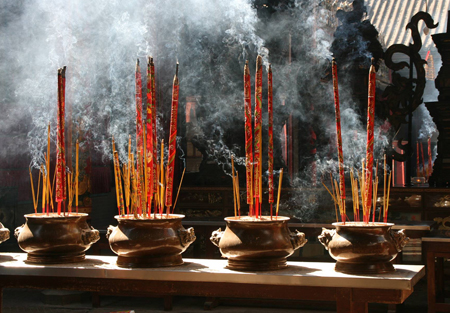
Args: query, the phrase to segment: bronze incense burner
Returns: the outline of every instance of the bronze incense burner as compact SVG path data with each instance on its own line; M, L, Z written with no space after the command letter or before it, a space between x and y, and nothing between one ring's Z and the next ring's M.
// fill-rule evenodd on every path
M9 229L4 227L2 223L0 223L0 243L1 243L9 239L10 237L10 233Z
M227 268L235 270L254 271L261 271L281 269L287 267L287 258L306 243L305 234L297 231L294 233L290 232L288 225L289 217L280 217L271 219L269 216L264 216L260 219L255 219L247 217L225 217L226 227L225 231L218 230L213 232L210 239L212 243L219 247L223 257L228 259L228 263Z
M389 223L371 223L365 224L361 222L346 222L345 224L341 223L332 223L336 227L335 231L323 228L322 234L318 237L320 241L329 252L331 257L337 261L334 269L338 272L353 274L376 274L396 271L391 262L408 242L409 238L404 234L404 230L395 231L390 228L395 224Z
M145 268L175 266L183 264L182 254L196 238L193 228L185 229L182 225L181 221L185 215L171 214L167 217L164 213L164 215L157 215L150 218L136 218L132 215L119 216L115 216L118 222L118 226L109 226L107 233L107 237L112 251L118 255L117 261L117 265L121 267L134 268Z
M99 232L88 225L86 221L88 214L84 213L73 213L62 215L58 215L54 213L47 214L43 213L25 214L26 222L25 224L15 229L15 236L21 249L27 253L27 263L44 264L69 263L83 261L85 257L85 252L89 249L91 245L99 240Z

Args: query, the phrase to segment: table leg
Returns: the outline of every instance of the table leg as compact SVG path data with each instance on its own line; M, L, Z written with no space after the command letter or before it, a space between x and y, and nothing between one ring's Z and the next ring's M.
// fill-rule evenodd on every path
M100 295L99 292L91 292L91 294L92 304L93 308L99 308L101 305Z
M444 277L444 258L442 257L437 257L436 259L435 268L436 276L435 274L436 284L436 302L442 303L445 302Z
M336 293L336 299L337 313L368 313L368 303L364 302L358 302L353 300L352 293L352 288L337 288Z
M428 290L427 294L428 298L428 313L435 313L436 296L435 275L435 258L434 253L428 251L427 256L427 284Z
M173 297L171 296L163 296L164 306L164 311L172 311L173 307Z
M2 305L3 293L3 289L4 288L0 287L0 313L2 312L2 307L3 303Z

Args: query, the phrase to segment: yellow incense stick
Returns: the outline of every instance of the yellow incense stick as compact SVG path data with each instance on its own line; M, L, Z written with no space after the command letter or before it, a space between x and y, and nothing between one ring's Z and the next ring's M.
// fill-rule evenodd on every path
M234 160L232 154L231 156L232 174L232 178L233 194L234 212L235 217L237 216L236 199L237 198L236 193L235 179L234 172Z
M70 214L71 211L72 199L71 183L72 175L69 171L66 175L67 179L67 210Z
M160 211L161 215L164 209L164 165L164 139L162 139L161 142L161 149L160 154L161 152L160 167L160 189L161 187L160 194Z
M37 213L37 209L39 198L40 185L41 177L41 171L38 171L38 181L37 192L35 204L35 208L34 208L36 213ZM43 183L44 185L44 182Z
M337 209L337 206L338 204L334 195L335 191L334 190L334 186L331 171L330 173L330 177L331 187L332 191L330 192L323 182L322 183L328 191L332 195L334 202L335 209L336 221L337 222L339 221Z
M174 205L173 204L172 214L175 210L175 209L179 195L183 180L186 169L186 167L185 167L182 174L179 186L177 193L177 194Z
M240 195L239 178L237 170L236 172L236 179L235 177L236 181L237 195L237 204L238 212L238 216L240 216Z
M283 172L283 168L281 168L279 180L278 189L277 203L276 210L276 219L278 216L279 206L281 190L282 182Z
M43 188L42 201L42 209L43 213L45 212L46 196L46 184L43 184ZM43 176L44 182L47 178L47 175L45 173L45 169L43 165L41 165L41 170L43 174Z
M29 166L29 171L30 179L32 194L33 201L33 205L35 212L36 214L37 212L36 201L35 197L34 186L33 178L32 176L31 169Z
M143 210L147 213L149 213L148 205L149 205L147 196L148 194L148 190L149 186L147 168L147 150L146 145L147 147L146 136L146 127L143 127L143 144L144 148L143 155L143 162L144 182L144 193L143 200L144 206Z
M113 152L113 161L114 167L113 165L114 171L115 185L116 199L118 207L120 205L119 196L119 186L117 168L115 160L115 156L114 155L116 151L114 149ZM113 147L115 146L114 143L114 138L113 141Z
M334 194L334 186L333 188L333 192L330 191L327 186L326 186L324 182L322 182L323 185L326 189L332 198L335 204L337 204L337 201ZM332 184L333 186L333 181Z
M387 195L386 204L386 208L384 218L386 222L387 220L388 215L389 201L390 194L391 180L391 176L392 172L389 173L388 184Z
M132 153L130 153L130 163L131 167L129 168L131 179L131 185L132 189L130 193L131 205L131 210L134 216L134 218L137 218L136 201L137 194L136 183L135 173L134 162L134 154Z

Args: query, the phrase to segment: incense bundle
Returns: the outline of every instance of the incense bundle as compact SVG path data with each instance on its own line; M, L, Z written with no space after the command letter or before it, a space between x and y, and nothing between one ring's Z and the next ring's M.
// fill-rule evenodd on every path
M367 121L367 143L366 148L365 187L365 201L366 211L363 217L365 223L369 222L370 214L370 210L372 198L372 190L373 186L372 182L373 170L373 165L374 157L373 159L374 143L374 132L375 110L375 102L376 80L376 74L374 64L372 64L369 71L368 98ZM372 59L372 63L375 61Z
M274 193L273 170L273 84L272 69L269 63L268 72L268 185L270 209L271 217L273 213Z
M167 169L166 186L166 196L165 201L168 208L168 213L171 206L172 206L173 186L173 179L175 167L176 144L177 128L178 105L179 91L178 72L178 68L179 64L177 62L176 69L176 73L173 80L172 99L171 116L170 127L168 159Z
M345 200L346 196L345 191L344 161L343 152L343 147L341 130L340 111L340 104L339 99L338 84L337 65L335 60L333 57L332 66L333 88L334 95L335 111L336 130L337 142L338 157L339 167L339 178L340 196L344 207L342 211L343 211L344 215L341 215L342 222L346 223L345 222Z
M262 197L262 57L258 55L256 62L255 87L255 107L254 134L255 138L254 163L254 196L256 200L255 205L255 214L257 218L260 214L260 208Z
M253 214L253 172L252 168L253 164L253 145L252 124L251 101L251 81L249 69L247 60L244 69L244 101L245 123L245 136L246 172L247 205L248 203L250 206L249 215L252 216Z
M57 152L56 175L56 202L58 202L58 216L61 212L61 204L66 198L66 186L65 163L65 139L64 135L65 123L65 76L66 66L58 70L58 96L57 119ZM47 177L50 175L47 173Z

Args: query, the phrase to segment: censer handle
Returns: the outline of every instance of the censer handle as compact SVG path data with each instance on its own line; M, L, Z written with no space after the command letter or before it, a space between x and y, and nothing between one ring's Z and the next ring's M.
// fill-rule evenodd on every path
M106 237L108 240L114 230L118 227L116 226L114 226L110 225L107 229Z
M397 231L391 229L390 232L390 234L394 242L397 252L401 252L403 248L408 242L411 239L403 232L406 230L402 229Z
M329 230L331 229L322 228L322 233L318 237L319 242L324 246L327 251L330 242L334 236L336 232L334 229Z
M195 232L193 227L191 227L187 229L187 230L183 228L178 231L179 236L181 244L183 247L187 247L188 246L196 240Z
M20 234L25 226L26 225L22 225L22 226L17 227L14 232L14 235L16 239L18 239L20 235ZM8 236L9 238L9 233Z
M99 231L95 229L91 226L90 228L84 229L83 228L82 235L82 240L85 245L89 245L93 244L99 240L100 238Z
M304 246L307 242L307 240L305 234L296 230L294 231L296 232L291 232L290 235L290 239L294 250L296 250Z
M0 222L0 243L5 241L9 239L10 237L10 232L8 228L3 227L3 226Z
M212 232L210 239L211 242L218 247L219 247L219 243L224 233L225 232L220 229L222 228L220 228L217 230Z

